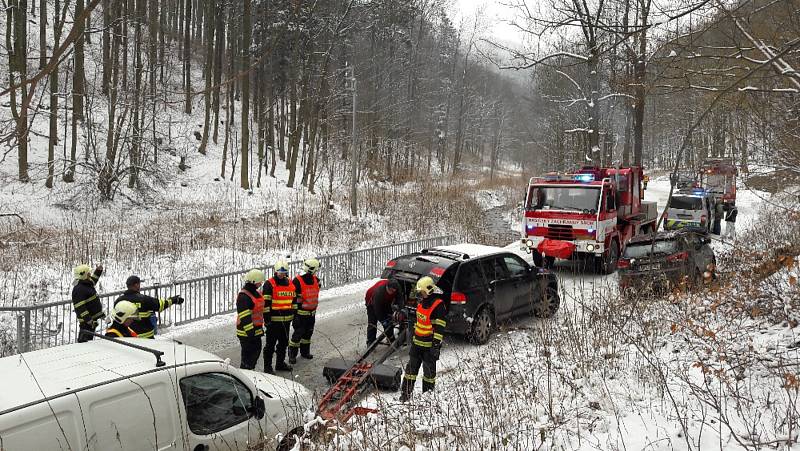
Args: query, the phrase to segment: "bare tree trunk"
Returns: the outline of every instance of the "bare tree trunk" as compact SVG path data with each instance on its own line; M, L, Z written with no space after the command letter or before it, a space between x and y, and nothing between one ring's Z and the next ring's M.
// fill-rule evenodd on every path
M191 66L191 37L192 7L192 0L185 0L184 31L183 62L184 60L184 78L185 100L185 114L192 114L192 101Z
M214 51L213 47L214 41L214 23L215 25L214 14L215 10L214 6L215 0L204 0L206 5L205 14L205 30L204 37L206 41L206 54L205 65L204 108L204 122L201 142L198 151L201 154L205 155L208 142L211 111L211 86L214 57Z
M212 108L214 112L213 143L218 144L218 134L220 111L220 90L223 68L223 53L225 45L225 27L227 10L224 6L217 9L215 16L216 18L215 27L214 66L214 75L212 99Z
M11 39L10 29L7 29L7 37L6 47L9 51L9 85L13 86L27 79L27 0L11 0L7 9L8 28L13 28L13 43ZM18 179L23 182L29 182L28 169L28 106L26 101L28 94L27 84L23 83L20 88L21 102L17 106L16 89L10 91L11 114L15 121L18 152Z
M141 110L142 82L142 23L144 19L144 2L147 0L136 0L134 30L134 79L132 131L130 158L131 169L128 184L129 189L138 186L138 177L143 161L141 157L142 153L142 128L140 124L140 115L144 116Z
M249 174L250 131L249 126L250 96L250 74L248 71L250 64L250 56L249 56L251 41L251 0L243 0L242 28L242 43L241 47L242 57L242 70L246 72L242 79L242 96L241 100L242 104L241 113L241 161L240 165L241 169L240 185L242 189L250 189Z
M47 38L46 34L47 28L46 29L47 21L47 0L40 0L39 15L39 70L44 69L47 63ZM54 10L54 16L58 14L58 10ZM35 0L31 3L35 4Z

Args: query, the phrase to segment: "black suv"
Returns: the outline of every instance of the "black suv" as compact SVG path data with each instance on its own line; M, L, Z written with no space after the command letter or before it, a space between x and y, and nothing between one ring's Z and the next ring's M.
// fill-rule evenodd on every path
M549 271L531 266L519 256L502 248L470 244L460 244L429 249L396 258L388 262L381 278L393 278L399 281L407 294L406 307L416 307L414 287L417 280L424 276L430 276L443 291L442 298L448 306L447 332L466 336L473 343L482 344L488 341L498 321L503 321L519 315L531 313L538 317L550 317L558 310L560 302L556 276Z
M713 250L710 246L710 239L705 228L689 227L675 231L662 232L634 237L627 245L624 253L618 262L619 282L622 293L638 292L643 289L658 292L668 291L680 285L700 285L706 280L714 276L716 262Z

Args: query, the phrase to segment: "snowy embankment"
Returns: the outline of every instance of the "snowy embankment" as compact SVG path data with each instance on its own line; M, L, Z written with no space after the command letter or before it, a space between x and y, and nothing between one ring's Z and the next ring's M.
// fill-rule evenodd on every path
M343 450L360 449L478 450L489 449L665 450L683 449L790 449L798 438L798 393L800 389L800 337L796 332L800 302L800 215L796 201L782 196L765 197L763 193L739 191L740 225L736 248L722 241L715 244L719 262L719 283L695 293L676 292L664 298L644 298L624 303L613 296L614 277L571 277L562 273L562 308L552 320L521 320L498 334L484 347L474 347L448 339L439 366L436 392L416 395L410 403L399 403L396 394L373 394L362 404L379 409L379 413L352 419L347 425L323 430L305 442L307 449ZM668 182L652 181L648 198L660 201L668 191Z

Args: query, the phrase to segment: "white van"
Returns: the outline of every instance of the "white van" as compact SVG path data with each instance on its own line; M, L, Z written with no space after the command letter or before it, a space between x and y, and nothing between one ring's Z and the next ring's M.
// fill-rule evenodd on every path
M674 230L686 227L699 227L709 230L713 219L712 214L713 203L711 197L704 191L700 189L696 189L689 192L679 192L672 196L666 214L664 225L664 230Z
M215 355L172 341L127 338L116 341L139 346L135 348L103 339L34 351L0 359L0 375L3 385L0 395L0 447L3 451L46 450L214 450L274 449L280 444L278 434L285 434L302 425L304 412L311 407L311 394L298 383L272 375L237 369Z

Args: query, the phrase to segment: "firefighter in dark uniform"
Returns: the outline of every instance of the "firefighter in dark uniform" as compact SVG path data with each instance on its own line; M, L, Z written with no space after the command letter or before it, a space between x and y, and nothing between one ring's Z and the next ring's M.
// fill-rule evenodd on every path
M297 303L298 307L292 322L293 332L288 344L289 364L296 364L298 351L305 359L314 359L310 351L311 338L313 334L320 289L320 280L315 276L320 267L320 262L315 258L311 258L304 261L304 268L305 274L296 276L292 282L297 294Z
M254 370L262 348L262 338L264 334L264 299L259 290L265 280L264 272L254 268L245 275L243 288L238 292L236 303L237 310L236 331L241 347L241 361L240 368Z
M129 301L136 305L138 310L138 319L132 323L131 328L137 333L139 338L154 338L155 334L155 326L152 318L159 312L163 311L173 305L180 305L185 301L179 294L165 299L159 299L140 293L141 281L139 277L134 275L129 277L126 281L127 290L114 302L115 307L120 302L125 301Z
M272 358L276 355L275 371L291 371L292 367L285 362L291 323L294 317L297 297L295 288L288 277L289 269L288 264L284 261L278 261L274 266L275 275L263 285L262 291L265 302L264 314L265 326L264 369L265 373L273 373Z
M127 301L123 301L116 304L113 309L112 314L113 321L107 330L105 336L120 338L125 337L136 337L139 335L131 329L130 326L138 317L138 308L131 302Z
M86 330L94 333L100 320L105 317L102 303L98 296L95 286L103 272L103 265L98 265L93 272L89 265L83 264L76 266L73 270L74 282L74 286L71 294L73 307L76 314L79 328L77 342L85 342L93 339L93 335L82 335L80 330Z
M394 341L394 332L392 320L393 307L396 301L400 285L396 280L381 279L368 290L365 295L365 302L367 313L368 326L367 331L367 348L376 340L377 334L377 324L380 323L390 343Z
M439 357L446 321L446 307L442 299L435 295L443 293L427 275L417 282L416 287L418 302L416 310L416 319L412 341L409 352L409 360L404 374L400 401L406 401L411 397L420 367L423 366L423 381L422 388L423 392L434 390L436 374L436 363Z

